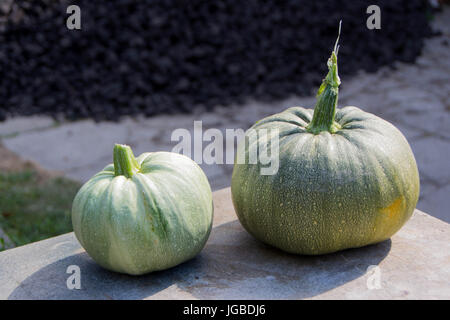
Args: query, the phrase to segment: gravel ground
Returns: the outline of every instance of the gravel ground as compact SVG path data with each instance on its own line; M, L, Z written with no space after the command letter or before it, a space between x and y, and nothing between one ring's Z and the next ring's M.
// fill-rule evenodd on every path
M391 122L403 132L413 149L419 168L421 180L421 194L417 208L450 223L450 172L449 168L450 148L450 49L450 10L447 6L444 11L437 15L434 25L442 31L442 35L426 40L423 52L415 64L396 63L395 69L384 68L373 74L361 73L351 78L342 78L342 83L339 105L355 105L366 111L371 112ZM246 129L259 119L294 105L314 106L315 97L302 97L266 104L255 102L239 105L216 108L213 112L205 112L186 115L161 115L150 118L132 117L123 118L119 123L103 122L97 124L90 120L57 123L49 117L35 116L26 118L22 117L10 119L0 125L0 136L5 147L17 153L22 157L36 162L46 169L62 171L69 177L81 181L85 181L112 160L112 151L114 143L125 143L131 145L136 154L146 151L171 150L176 143L169 140L174 129L183 128L193 131L193 121L203 120L203 130L210 128L217 128L224 132L228 128L239 128ZM203 165L201 165L210 179L213 189L229 186L232 169L231 165Z
M218 104L241 104L248 98L267 101L274 101L294 95L303 96L312 94L326 70L325 60L336 37L339 20L343 20L341 40L344 45L339 50L341 75L350 75L360 70L375 71L396 61L413 63L422 50L424 38L432 35L427 18L432 14L424 0L378 0L384 23L380 30L370 30L366 27L367 9L372 0L344 1L340 0L312 1L272 0L267 1L249 0L184 1L172 0L119 0L113 1L69 0L3 0L0 10L0 69L9 70L0 76L0 121L11 116L47 115L72 120L91 118L95 120L116 120L123 115L148 115L188 112L200 108L210 111ZM70 31L63 25L68 3L80 5L82 31ZM1 23L2 14L11 23Z

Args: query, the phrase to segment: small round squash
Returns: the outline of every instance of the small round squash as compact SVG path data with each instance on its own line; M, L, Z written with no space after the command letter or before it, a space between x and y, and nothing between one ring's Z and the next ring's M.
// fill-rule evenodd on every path
M164 152L145 153L135 158L130 147L123 145L116 145L114 149L114 163L107 166L92 178L80 189L73 202L72 213L72 223L77 239L90 256L101 266L112 271L134 275L138 275L175 266L196 256L204 246L211 232L213 212L212 192L207 178L199 166L187 157L176 153Z
M276 128L279 133L279 169L274 175L261 175L262 164L236 163L233 170L231 187L233 203L238 217L245 229L255 237L266 243L291 253L310 255L325 254L344 249L364 246L386 240L399 230L411 216L417 203L419 194L419 175L415 159L406 138L390 123L372 114L363 111L356 107L346 107L336 110L340 80L337 71L337 52L336 45L328 62L329 72L318 91L317 102L314 110L295 107L258 121L251 129L259 133L257 139L244 139L238 147L238 154L242 152L247 160L251 154L268 148L269 135Z

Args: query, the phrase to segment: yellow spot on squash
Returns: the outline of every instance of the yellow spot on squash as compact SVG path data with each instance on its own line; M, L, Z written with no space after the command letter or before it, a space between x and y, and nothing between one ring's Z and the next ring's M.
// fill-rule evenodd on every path
M395 232L398 226L403 220L403 214L405 207L405 200L403 196L400 196L393 201L386 207L380 209L375 223L376 227L374 236L375 239L383 239Z
M384 220L387 220L393 222L392 220L395 220L404 208L404 198L401 196L393 201L390 205L380 210L380 214L384 215Z

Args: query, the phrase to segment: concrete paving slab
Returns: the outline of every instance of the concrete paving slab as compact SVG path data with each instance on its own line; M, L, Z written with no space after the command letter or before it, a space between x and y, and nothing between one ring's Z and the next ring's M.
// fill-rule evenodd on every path
M105 122L97 124L90 120L74 122L39 132L26 132L14 137L3 140L5 147L17 153L22 157L29 160L35 160L46 169L61 171L67 174L67 176L84 182L110 162L114 143L123 141L127 136L127 127ZM75 177L70 174L71 170L85 167L89 169L80 176Z
M13 249L0 253L0 299L450 299L450 225L417 210L407 224L390 240L375 245L322 256L310 257L287 254L263 244L253 238L242 228L235 215L228 188L214 193L215 216L213 230L205 248L197 257L183 264L168 270L137 277L128 276L106 271L93 262L81 247L72 233ZM68 290L66 283L68 278L67 268L74 265L79 266L81 273L81 289Z
M422 210L429 209L437 213L434 217L444 220L450 215L450 183L444 187L438 188L434 188L434 192L430 192L424 195L423 199L419 202L417 207ZM442 208L446 208L443 211Z
M450 150L450 141L446 141L441 139L436 139L432 137L428 137L412 141L410 144L416 159L420 174L432 179L434 182L440 182L444 185L450 182L450 172L449 168Z
M31 116L29 117L16 117L0 123L0 138L3 137L13 136L20 133L36 130L45 129L56 125L56 122L52 118L45 116Z

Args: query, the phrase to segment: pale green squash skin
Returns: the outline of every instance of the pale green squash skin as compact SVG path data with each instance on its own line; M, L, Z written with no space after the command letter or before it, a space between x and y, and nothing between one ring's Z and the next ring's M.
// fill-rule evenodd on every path
M413 213L419 196L419 176L415 159L407 141L398 129L383 119L354 107L337 108L335 120L341 127L335 134L325 131L315 134L306 131L306 126L311 122L313 110L300 107L295 107L258 121L251 129L277 128L280 134L279 147L279 170L275 175L265 176L260 174L261 164L234 164L231 188L234 207L240 221L247 231L261 241L291 253L313 255L329 253L344 249L364 246L388 239L403 226ZM246 148L243 141L238 147L238 152L254 152L256 147L267 148L259 136L257 141Z
M205 175L199 166L189 158L180 154L165 152L143 153L136 159L141 169L130 178L122 175L115 176L113 163L107 166L84 185L74 199L72 211L72 220L74 231L80 243L90 256L101 266L112 271L134 275L138 275L175 266L196 256L204 246L211 231L213 216L213 205L211 188Z

